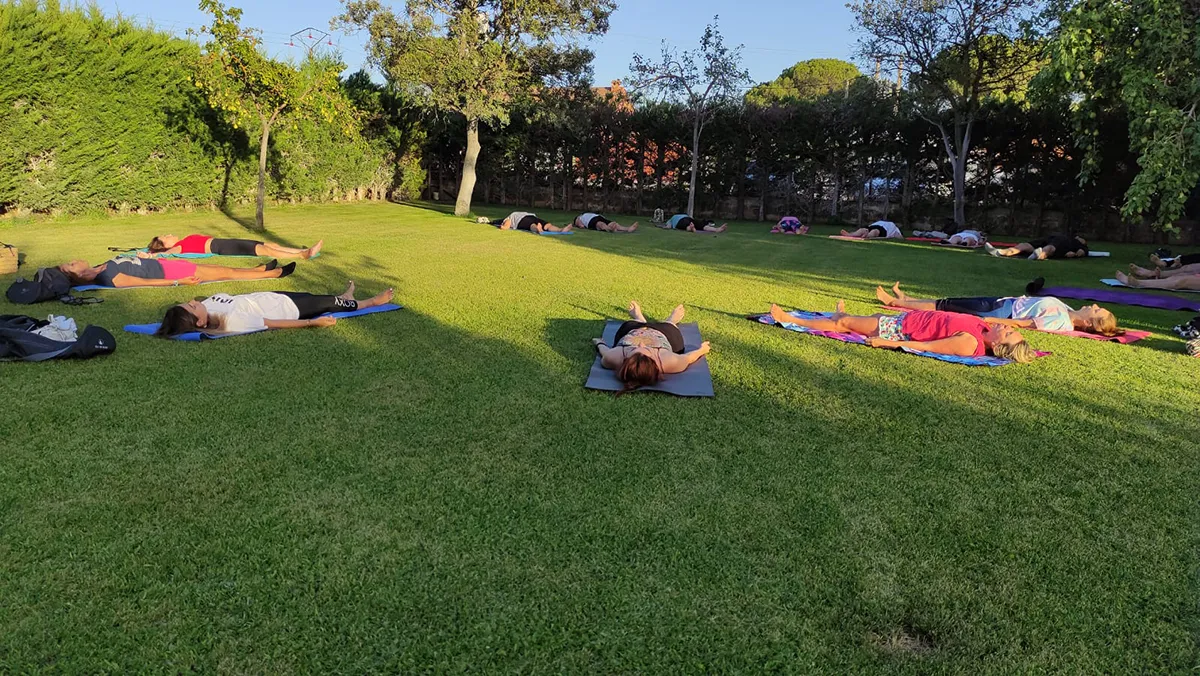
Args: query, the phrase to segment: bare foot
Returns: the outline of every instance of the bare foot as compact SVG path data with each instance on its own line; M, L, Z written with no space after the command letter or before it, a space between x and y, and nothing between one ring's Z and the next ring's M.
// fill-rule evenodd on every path
M1150 261L1158 268L1166 267L1166 263L1163 262L1160 257L1153 253L1151 253L1149 257Z
M631 317L634 321L644 322L646 321L640 304L635 300L630 302L628 310Z
M1159 277L1161 273L1161 269L1159 267L1152 270L1138 266L1135 264L1130 264L1129 268L1132 274L1141 278L1146 278Z
M394 296L394 289L390 288L370 299L373 306L381 305L392 302Z
M681 304L674 308L666 322L673 324L678 324L683 318L685 314L685 308L683 304Z
M639 222L635 222L629 227L628 232L635 232L639 225Z
M316 244L311 247L304 253L303 258L308 259L312 258L319 254L323 246L323 240L319 240Z
M900 282L897 281L892 287L892 291L896 298L900 300L906 300L909 298L906 293L901 290L900 286Z
M354 300L354 295L356 288L355 282L353 280L349 280L347 289L338 297L347 300Z
M844 229L840 231L841 236L847 237L851 236L851 233Z
M728 228L727 224L722 224L720 227L715 230L715 232L720 233L724 233L727 229Z
M845 309L845 301L840 299L839 299L836 305L835 316L841 316L846 314Z
M1136 287L1140 286L1140 280L1130 277L1119 271L1118 270L1115 274L1116 279L1127 286Z
M564 232L571 232L573 228L573 226L569 224L565 226L564 226L561 231Z
M879 302L886 306L890 306L898 300L886 292L882 286L877 286L876 292L876 296Z
M772 304L769 313L773 320L778 324L793 323L794 319L779 306L775 304Z

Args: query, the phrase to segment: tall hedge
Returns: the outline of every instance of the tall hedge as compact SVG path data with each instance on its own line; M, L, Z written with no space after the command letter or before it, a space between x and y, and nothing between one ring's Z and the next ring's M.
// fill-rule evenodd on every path
M200 50L194 43L118 18L105 17L99 10L60 6L57 1L0 0L0 209L71 213L115 209L150 209L243 202L253 199L256 149L244 133L227 125L187 80L188 67ZM384 147L358 136L348 138L316 123L296 122L272 141L270 198L293 200L343 199L379 187L377 177L391 172Z

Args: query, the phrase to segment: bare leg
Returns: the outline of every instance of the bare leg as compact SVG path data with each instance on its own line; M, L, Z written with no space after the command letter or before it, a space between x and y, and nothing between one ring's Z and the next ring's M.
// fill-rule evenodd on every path
M1028 255L1034 252L1034 247L1027 243L1021 243L1016 246L999 249L985 243L985 247L988 253L994 256L1003 257L1012 257L1022 255Z
M666 321L671 324L677 325L684 317L685 313L685 308L683 304L679 304L672 312Z
M1200 275L1192 275L1176 276L1159 280L1141 280L1127 276L1117 271L1116 276L1118 280L1127 285L1136 288L1146 288L1172 290L1200 290Z
M301 258L308 259L317 254L323 245L323 240L309 248L299 248L287 247L274 243L269 242L258 245L255 253L260 256L270 256L276 258Z
M391 302L394 296L394 290L390 288L383 292L369 299L358 301L358 308L363 309L382 305Z
M725 232L727 229L727 224L722 224L720 227L709 225L704 226L703 230L706 232L721 233Z
M506 218L501 223L499 226L499 230L510 230L513 226L510 219Z
M777 305L772 305L770 315L779 324L792 324L815 330L848 333L853 333L869 337L877 335L879 315L865 316L844 315L844 301L838 301L837 310L833 316L809 319L801 319L789 315Z
M630 302L629 311L630 316L633 320L645 323L647 321L640 305L636 300Z
M900 283L897 281L892 288L893 294L899 299L907 299L908 295L900 289Z
M1130 264L1129 267L1130 273L1134 276L1140 278L1156 278L1163 276L1164 272L1162 268L1156 268L1152 270L1147 268L1144 268L1135 264ZM1170 276L1168 272L1167 276Z
M1163 269L1161 272L1161 277L1170 277L1180 275L1193 275L1200 274L1200 264L1191 264L1179 267Z
M860 228L852 232L845 230L841 230L841 236L847 237L862 238L866 238L871 231L867 228Z
M1159 268L1174 269L1180 269L1182 265L1179 258L1172 259L1171 263L1169 265L1156 255L1152 253L1150 257L1152 264Z
M546 224L540 227L538 231L541 232L545 231L548 232L569 232L572 230L572 226L568 225L561 228L552 224Z

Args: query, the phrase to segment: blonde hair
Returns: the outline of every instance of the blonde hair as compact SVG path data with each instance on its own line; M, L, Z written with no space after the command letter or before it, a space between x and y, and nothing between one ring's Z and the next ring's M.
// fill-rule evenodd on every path
M1106 310L1089 321L1088 325L1088 329L1093 333L1108 337L1116 337L1126 334L1125 330L1118 328L1117 320L1115 316L1112 312Z
M1035 360L1037 356L1036 352L1027 342L1023 341L1018 343L995 343L991 346L993 355L999 358L1010 360L1020 363L1029 363Z

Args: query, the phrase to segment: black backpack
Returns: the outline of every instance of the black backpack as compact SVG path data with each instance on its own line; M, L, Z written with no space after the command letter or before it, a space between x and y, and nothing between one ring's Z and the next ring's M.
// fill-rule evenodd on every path
M8 289L6 294L9 301L18 304L32 304L68 296L71 288L71 282L65 273L56 268L41 268L35 274L32 280L17 278Z
M48 322L21 315L0 315L0 361L44 361L50 359L78 358L85 359L115 353L116 342L111 333L99 326L87 326L75 342L64 342L51 339L32 332Z

